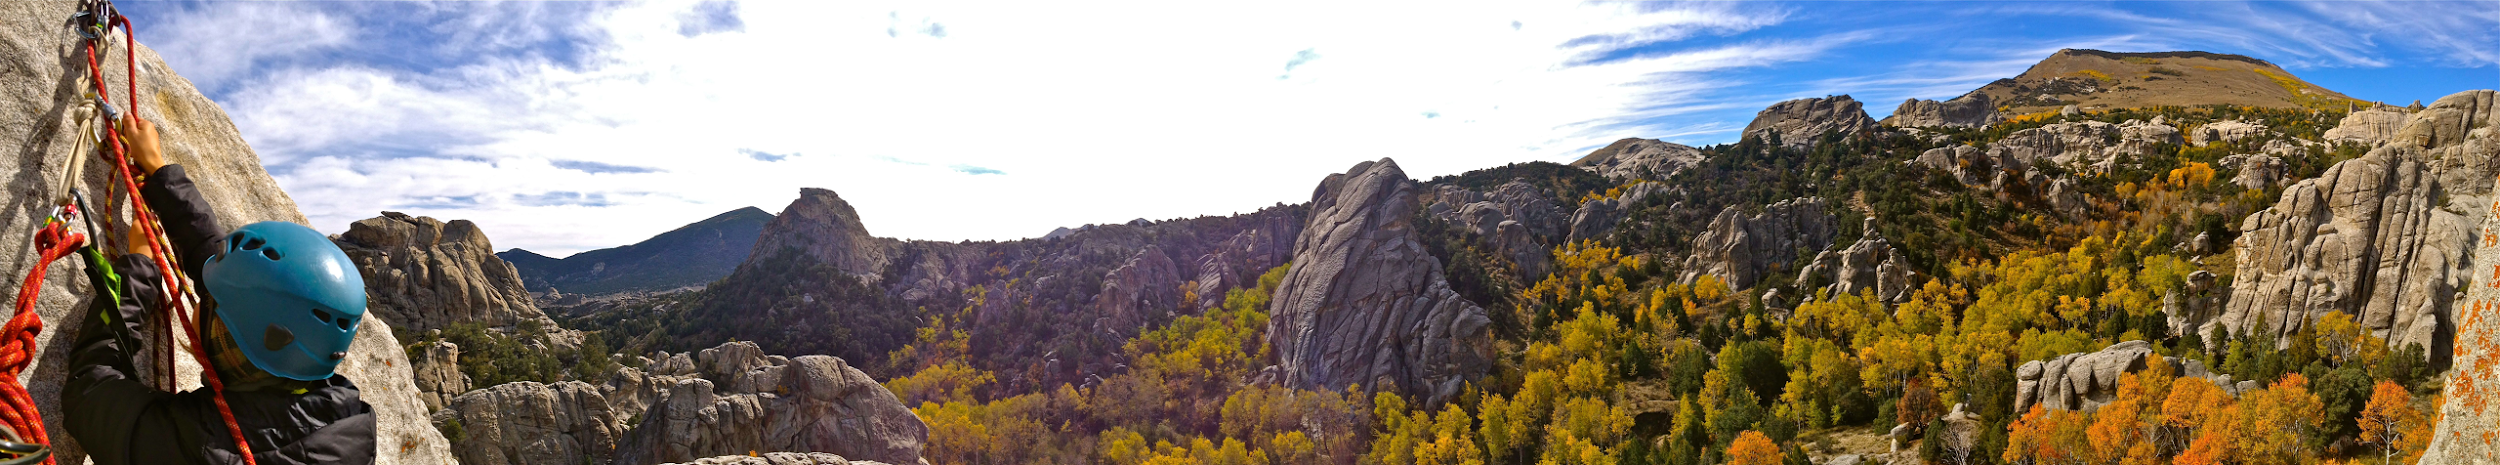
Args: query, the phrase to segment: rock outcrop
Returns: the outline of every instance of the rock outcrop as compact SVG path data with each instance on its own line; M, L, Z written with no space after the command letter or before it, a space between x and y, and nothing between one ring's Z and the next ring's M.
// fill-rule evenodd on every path
M12 208L0 221L0 246L10 251L32 251L32 233L68 187L79 187L97 207L123 204L103 198L113 191L112 166L89 146L80 146L81 95L86 90L83 51L62 24L78 6L72 1L0 1L0 61L0 138L13 152L0 158L0 172L14 173L0 194ZM129 98L120 53L136 53L140 105L133 111L157 125L164 154L173 163L183 165L222 223L236 226L263 221L307 222L295 204L263 168L259 158L219 106L182 77L146 44L117 44L103 73L119 107ZM376 413L378 464L436 464L452 462L447 442L426 420L407 358L387 322L374 318L362 324L338 372L355 381ZM79 259L53 263L35 307L46 328L35 336L36 363L22 376L52 441L54 459L64 463L79 463L86 458L85 448L65 432L60 420L67 418L59 406L61 383L68 378L68 350L94 296ZM0 274L21 278L39 266L33 253L0 254ZM179 356L174 370L185 389L198 389L198 366ZM70 173L73 159L84 159L82 170ZM112 208L99 214L127 215L127 211Z
M1681 281L1690 282L1705 274L1715 276L1733 289L1746 289L1763 279L1789 271L1800 250L1819 251L1829 247L1835 232L1835 216L1831 213L1825 200L1818 197L1807 197L1784 201L1763 207L1760 213L1747 215L1736 206L1730 206L1720 212L1693 241L1693 255L1686 260Z
M2353 111L2349 113L2342 119L2337 127L2327 130L2322 136L2323 140L2330 143L2337 142L2355 143L2374 147L2394 138L2397 132L2402 129L2411 117L2411 110L2401 107L2378 105L2370 108Z
M1878 301L1890 303L1907 301L1911 288L1910 282L1914 274L1903 260L1902 253L1896 249L1877 232L1872 218L1866 220L1862 238L1841 251L1821 251L1802 271L1794 285L1800 290L1820 289L1823 294L1833 297L1858 294L1863 290Z
M1147 314L1177 307L1180 303L1179 289L1171 283L1182 283L1181 275L1171 259L1157 247L1149 246L1105 275L1101 291L1094 296L1093 306L1102 310L1103 327L1127 330L1140 330L1149 320Z
M2105 170L2123 156L2146 156L2156 153L2157 144L2179 145L2182 141L2176 128L2160 123L2132 121L2122 124L2113 124L2096 121L2083 121L2053 124L2017 131L1990 145L1988 150L1999 159L2021 165L2004 167L2018 172L2044 159L2072 170Z
M1636 179L1662 180L1703 161L1706 157L1697 149L1689 146L1651 139L1625 138L1599 149L1571 163L1571 165L1588 169L1610 179L1620 181Z
M703 377L681 379L654 400L637 428L620 447L616 463L628 465L673 462L755 451L823 452L891 463L919 463L929 429L885 387L837 357L814 355L792 358L766 357L751 343L738 342L708 349L696 357Z
M2214 142L2239 141L2264 136L2267 132L2267 126L2254 122L2230 120L2208 123L2197 127L2188 135L2188 142L2192 145L2201 147Z
M448 341L438 340L419 344L409 351L414 354L411 363L420 398L428 411L438 410L448 406L453 398L471 390L471 380L458 368L459 346Z
M1861 103L1846 95L1828 97L1799 99L1780 102L1761 111L1742 133L1744 137L1769 140L1774 133L1782 145L1795 148L1811 147L1818 138L1828 133L1840 133L1846 136L1880 128L1879 123L1864 112Z
M2462 217L2435 204L2439 188L2418 147L2390 144L2355 160L2338 163L2318 177L2289 185L2276 205L2248 217L2241 226L2236 278L2226 311L2214 322L2242 335L2262 324L2278 334L2288 335L2328 312L2344 312L2397 347L2418 343L2426 349L2437 348L2443 320L2449 318L2452 294L2463 286L2468 271L2463 255L2472 238Z
M2236 172L2230 181L2234 184L2250 190L2261 190L2282 180L2290 174L2288 164L2278 157L2268 154L2235 154L2220 159L2217 164L2220 168Z
M574 381L546 384L520 381L461 394L433 416L433 423L454 432L461 464L608 463L635 464L686 461L704 457L763 451L829 453L895 463L918 463L928 429L884 387L839 359L825 356L768 357L752 342L735 342L690 354L663 354L648 365L650 372L621 367L603 386Z
M2096 352L2063 355L2050 360L2034 360L2019 366L2016 371L2017 383L2014 412L2026 412L2035 404L2058 410L2095 410L2113 400L2117 393L2120 376L2147 368L2148 354L2154 353L2150 343L2140 340L2119 343ZM2233 382L2228 375L2213 374L2199 361L2164 356L2160 359L2170 366L2174 375L2184 378L2204 378L2232 393L2253 386L2253 382L2245 386Z
M1534 280L1543 275L1550 259L1549 243L1566 234L1571 217L1565 215L1553 200L1548 199L1538 187L1522 181L1512 180L1487 193L1481 193L1453 185L1442 185L1435 189L1429 212L1436 217L1466 230L1482 238L1490 248L1516 264L1520 279Z
M1906 128L1928 127L1980 128L1993 125L2006 119L1996 109L1990 96L1984 93L1973 92L1950 100L1938 101L1907 99L1889 116L1880 122L1887 126Z
M1291 267L1273 295L1267 337L1287 386L1337 389L1357 383L1374 390L1390 384L1421 405L1438 405L1454 399L1464 385L1491 370L1492 343L1486 311L1452 291L1442 273L1442 264L1428 253L1410 223L1418 204L1416 185L1389 159L1357 164L1349 172L1328 176L1314 193L1309 222L1296 242Z
M1652 196L1666 191L1664 184L1655 182L1643 182L1632 186L1616 197L1592 199L1585 202L1572 214L1567 242L1600 239L1608 234L1642 201Z
M2488 405L2495 396L2500 396L2500 285L2500 278L2476 276L2458 305L2471 310L2464 314L2455 333L2456 346L2452 369L2446 374L2442 391L2448 400L2425 415L2438 418L2430 443L2419 463L2482 465L2500 464L2500 445L2488 439L2500 435L2500 409ZM2476 270L2500 264L2500 244L2480 243L2473 248L2472 259ZM2481 235L2500 234L2500 218L2486 218L2475 231Z
M734 455L706 458L672 465L885 465L879 462L847 460L838 455L819 453L797 453L775 452L753 456L743 455Z
M1995 159L1994 155L2001 152L1989 152L1967 145L1953 145L1930 149L1908 162L1948 173L1963 184L1973 186L1986 185L1991 182L2000 166L2010 164Z
M843 272L857 277L873 278L883 271L889 261L894 241L871 236L854 209L831 189L803 188L798 198L764 226L757 239L750 259L733 272L732 276L743 274L761 258L794 250L810 261L832 264Z
M495 256L491 242L476 225L466 220L441 221L394 212L383 212L382 216L355 222L333 240L357 264L366 284L371 313L414 332L446 328L456 323L479 323L498 328L511 328L530 321L542 328L557 328L553 321L537 308L512 265Z

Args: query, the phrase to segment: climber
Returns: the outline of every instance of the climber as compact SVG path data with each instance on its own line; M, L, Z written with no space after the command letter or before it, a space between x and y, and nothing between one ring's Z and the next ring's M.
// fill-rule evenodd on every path
M174 259L188 275L202 277L201 312L196 333L225 388L223 393L258 465L372 462L376 454L376 418L353 382L336 372L367 308L362 278L344 253L314 229L288 222L259 222L228 232L180 165L165 163L153 124L127 112L118 126L133 166L145 179L139 193L160 218L176 257L155 257L144 251L117 257L114 269L123 271L121 302L98 297L97 312L84 320L71 352L70 379L62 389L63 425L97 464L245 464L213 400L217 393L205 388L178 393L161 392L140 380L133 357L142 318L164 302L156 258ZM127 244L144 244L136 236Z

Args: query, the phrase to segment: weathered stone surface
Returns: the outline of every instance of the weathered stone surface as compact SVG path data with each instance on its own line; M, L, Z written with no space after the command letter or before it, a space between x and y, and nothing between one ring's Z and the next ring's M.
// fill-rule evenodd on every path
M1990 97L1983 93L1973 92L1950 100L1938 101L1907 99L1889 116L1880 122L1884 125L1903 128L1928 127L1980 128L1993 125L2006 119L1996 109Z
M2002 166L2012 164L1998 161L1989 153L1968 145L1954 145L1929 149L1909 162L1949 173L1958 181L1965 185L1987 185L1993 177L1995 172Z
M2397 132L2404 127L2411 117L2411 110L2400 107L2380 105L2371 108L2353 111L2347 114L2336 127L2328 130L2322 135L2322 139L2328 142L2347 142L2373 146L2384 143L2394 138Z
M1523 181L1513 180L1488 193L1481 193L1453 185L1444 185L1436 188L1433 202L1428 211L1440 219L1461 227L1483 239L1490 248L1517 265L1516 272L1521 279L1535 279L1543 275L1550 259L1549 243L1566 234L1570 218L1538 188Z
M459 432L454 450L462 465L477 465L606 463L629 426L612 411L598 388L575 380L550 385L534 382L509 383L460 394L449 405L432 416L437 425Z
M2231 182L2248 190L2261 190L2280 181L2289 174L2289 165L2281 159L2269 154L2235 154L2223 158L2216 163L2223 169L2236 171L2235 175L2231 178Z
M1147 312L1162 312L1177 306L1181 297L1173 284L1182 282L1179 272L1172 260L1157 247L1149 246L1104 276L1101 292L1095 295L1093 305L1101 311L1105 327L1139 332L1148 321Z
M2267 127L2259 123L2235 120L2208 123L2197 127L2188 135L2188 142L2192 145L2200 147L2214 142L2237 141L2263 136L2267 133Z
M1615 180L1647 179L1654 180L1664 179L1701 162L1706 158L1698 149L1689 146L1651 139L1625 138L1599 149L1571 163Z
M2034 360L2018 367L2015 412L2026 412L2035 404L2058 410L2095 410L2113 400L2117 393L2119 378L2123 375L2147 368L2148 354L2154 353L2150 344L2140 339L2115 344L2097 352L2069 354L2046 360ZM2160 359L2170 366L2176 376L2204 378L2237 393L2229 375L2212 375L2200 361L2165 356Z
M1988 150L2000 160L2021 166L2007 167L2016 171L2043 160L2077 171L2105 170L2123 155L2144 156L2155 153L2155 145L2165 143L2176 145L2182 143L2175 128L2164 124L2134 121L2119 126L2095 120L2054 124L2017 131L1990 145Z
M1643 182L1632 186L1616 197L1593 199L1583 203L1572 215L1567 242L1575 242L1602 238L1613 230L1639 203L1653 195L1666 192L1665 184L1654 182Z
M1846 94L1823 98L1809 98L1784 101L1762 110L1743 132L1744 137L1768 140L1775 133L1782 145L1799 148L1812 146L1816 139L1828 133L1838 132L1846 136L1880 128L1879 124L1864 112L1861 104Z
M2442 392L2448 397L2446 403L2425 414L2438 417L2430 444L2419 464L2500 465L2500 445L2484 439L2500 434L2500 409L2487 406L2493 397L2500 394L2500 315L2491 308L2500 302L2500 290L2492 276L2477 275L2459 304L2475 311L2464 316L2454 335L2456 347L2453 367L2446 374ZM2500 266L2500 244L2481 243L2472 248L2473 270ZM2500 218L2484 218L2475 232L2481 234L2500 234Z
M458 369L459 347L450 341L437 341L420 343L411 351L415 354L411 363L420 398L429 411L438 410L448 405L453 398L470 390L470 379Z
M748 260L732 273L733 277L744 274L763 258L794 250L813 261L829 263L844 272L855 276L873 278L885 269L896 241L871 237L855 210L834 191L817 188L802 188L799 197L764 227Z
M1911 279L1914 274L1904 262L1900 251L1896 249L1876 231L1872 218L1865 222L1865 230L1861 239L1842 250L1821 252L1805 267L1796 280L1795 286L1800 289L1820 289L1823 294L1833 297L1859 294L1863 289L1880 302L1902 302L1908 300Z
M2434 205L2439 189L2419 147L2391 143L2356 159L2335 164L2319 177L2288 186L2276 205L2248 217L2242 224L2236 278L2226 312L2209 324L2229 327L2233 334L2246 334L2262 322L2278 335L2288 335L2328 312L2343 312L2396 347L2419 343L2426 349L2443 348L2437 343L2443 319L2449 318L2453 293L2463 285L2468 271L2464 255L2471 238L2464 217Z
M550 329L558 326L537 308L514 268L497 256L487 236L468 220L442 222L429 217L415 217L395 212L383 212L383 216L357 221L333 240L357 264L366 284L371 313L415 332L441 329L457 323L481 323L491 327L510 328L528 322Z
M751 342L735 342L702 351L693 357L705 377L678 377L652 401L638 426L620 444L615 463L630 465L684 461L756 451L823 452L891 463L919 463L928 428L880 384L838 358L816 355L786 358L763 356Z
M1465 383L1483 376L1490 368L1492 344L1486 311L1460 297L1445 281L1439 261L1427 253L1409 222L1418 206L1415 184L1389 159L1358 164L1345 173L1328 176L1314 193L1310 220L1296 243L1290 270L1273 294L1268 336L1287 385L1339 389L1358 383L1373 390L1391 384L1422 405L1437 405L1453 399Z
M0 141L12 148L9 156L0 156L0 172L15 173L0 195L11 207L0 223L0 245L9 251L32 251L31 234L50 208L60 203L57 195L71 185L82 189L97 208L123 204L118 200L107 203L112 167L91 145L79 145L80 97L87 88L84 54L62 23L77 6L71 1L0 1ZM128 107L121 52L136 52L139 71L137 115L156 123L168 161L185 166L204 198L216 207L220 222L236 226L262 221L306 222L295 203L279 188L226 114L143 43L130 47L117 41L103 73L119 107ZM362 324L338 372L356 382L376 413L380 464L436 464L452 462L447 443L426 420L405 352L382 319L371 319ZM93 296L79 260L69 259L52 266L35 309L46 325L36 337L36 361L22 377L50 434L55 458L63 463L80 463L86 455L82 446L64 432L59 404L61 383L67 379L67 350ZM0 274L21 278L39 266L32 253L0 254ZM174 371L181 385L196 389L198 366L179 356ZM80 172L70 173L71 160L84 158ZM105 214L128 215L115 208Z
M1806 197L1783 201L1763 207L1761 213L1748 216L1735 205L1722 210L1693 241L1693 255L1686 260L1681 281L1690 282L1705 274L1715 276L1733 289L1746 289L1759 281L1788 271L1801 250L1822 250L1829 247L1835 232L1835 218L1823 198Z

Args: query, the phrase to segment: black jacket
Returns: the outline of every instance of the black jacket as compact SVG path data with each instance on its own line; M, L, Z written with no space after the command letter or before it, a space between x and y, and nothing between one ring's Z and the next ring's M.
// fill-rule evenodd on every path
M139 378L132 357L144 315L161 304L157 288L162 276L148 257L132 253L115 259L114 269L123 275L123 305L99 296L94 313L85 318L72 349L70 379L62 390L63 425L97 464L238 464L243 462L207 388L172 394L154 389ZM342 375L323 380L303 392L226 392L225 396L260 465L325 464L370 464L376 454L375 417L354 384ZM141 188L142 197L161 219L185 273L198 278L205 260L221 249L227 232L179 165L168 165L155 172Z

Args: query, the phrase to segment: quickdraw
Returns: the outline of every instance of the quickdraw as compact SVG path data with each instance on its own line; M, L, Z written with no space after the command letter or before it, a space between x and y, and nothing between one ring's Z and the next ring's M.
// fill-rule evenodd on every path
M138 112L135 38L130 21L107 0L83 0L67 23L79 36L87 60L93 110L81 111L82 138L61 186L74 186L82 175L86 138L97 137L97 149L110 155L118 183L132 215L126 226L145 238L144 244L116 244L122 247L144 246L164 281L159 287L163 304L151 320L157 387L170 391L176 387L173 375L174 328L178 325L190 342L188 351L202 368L201 379L213 392L212 399L245 465L257 463L223 393L225 388L204 350L194 317L199 299L189 278L169 260L177 260L160 220L141 198L140 186L117 129L111 124L125 111L134 116ZM61 204L46 220L37 237L40 258L17 295L16 313L0 328L0 423L5 423L5 437L0 437L0 455L13 455L0 465L53 464L40 413L17 378L39 350L34 341L44 325L36 309L48 265L81 249L90 266L99 267L104 282L92 283L115 303L122 303L117 275L111 272L106 255L93 244L103 229L96 226L82 192L66 187ZM110 43L113 28L122 30L127 74L126 105L118 111L109 104L110 97L98 56ZM83 128L96 117L106 118L100 133Z

